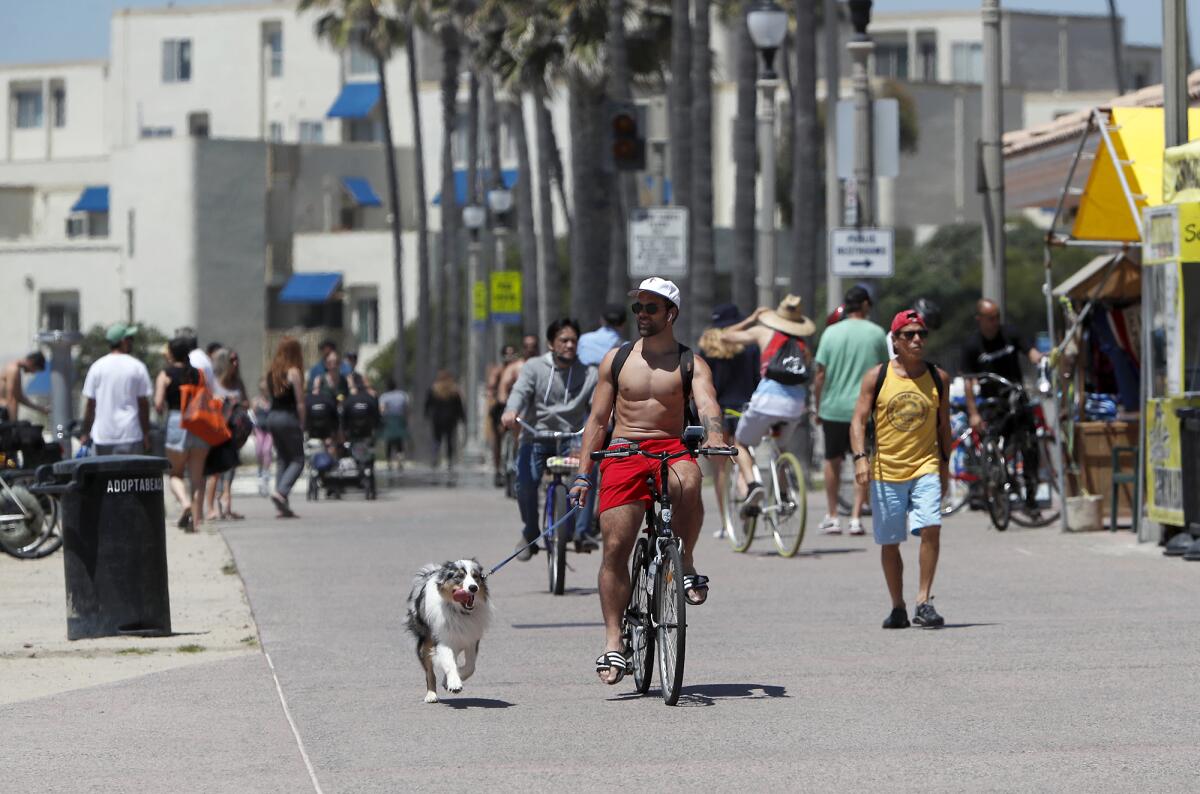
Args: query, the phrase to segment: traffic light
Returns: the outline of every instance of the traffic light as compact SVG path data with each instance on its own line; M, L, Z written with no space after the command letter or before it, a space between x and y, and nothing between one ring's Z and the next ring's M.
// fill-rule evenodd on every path
M641 122L642 113L634 103L615 103L611 115L612 144L611 148L613 161L615 168L622 171L640 171L646 169L646 145Z

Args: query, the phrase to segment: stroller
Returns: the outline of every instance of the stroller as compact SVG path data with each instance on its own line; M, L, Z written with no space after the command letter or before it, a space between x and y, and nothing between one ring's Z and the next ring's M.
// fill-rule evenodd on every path
M340 412L336 403L326 397L310 396L308 400L308 410L306 454L310 472L307 493L308 501L318 501L322 489L328 499L340 499L348 487L360 487L368 501L377 498L377 487L375 474L375 434L381 421L377 401L365 392L350 395L343 400ZM330 419L340 419L341 433L336 433L337 425ZM325 441L331 438L335 440L332 451Z

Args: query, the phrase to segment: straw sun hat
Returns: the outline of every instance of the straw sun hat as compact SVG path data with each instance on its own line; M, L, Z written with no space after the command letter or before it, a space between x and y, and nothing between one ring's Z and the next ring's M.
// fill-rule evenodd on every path
M801 337L812 335L816 329L815 323L802 313L802 299L795 295L787 295L780 303L776 310L770 310L763 312L758 321L768 328L793 336Z

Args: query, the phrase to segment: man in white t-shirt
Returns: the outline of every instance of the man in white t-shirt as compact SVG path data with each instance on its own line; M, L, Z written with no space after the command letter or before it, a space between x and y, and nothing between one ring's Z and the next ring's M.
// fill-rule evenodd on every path
M83 423L82 444L94 443L96 455L141 454L149 450L149 400L154 390L146 365L131 355L133 337L137 334L137 327L117 323L107 329L106 338L110 346L110 353L94 362L87 372L82 392L87 401Z

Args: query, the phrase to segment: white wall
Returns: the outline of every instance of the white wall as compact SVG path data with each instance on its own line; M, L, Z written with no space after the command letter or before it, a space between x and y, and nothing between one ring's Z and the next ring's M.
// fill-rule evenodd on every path
M81 61L70 63L20 66L0 66L0 132L0 164L12 161L35 161L51 159L68 159L101 155L107 150L104 132L104 101L107 67L104 61ZM11 98L14 85L40 88L43 93L43 113L41 128L16 129L16 102ZM65 92L66 110L65 124L61 127L54 127L52 112L52 100L49 88L50 82L61 83Z

